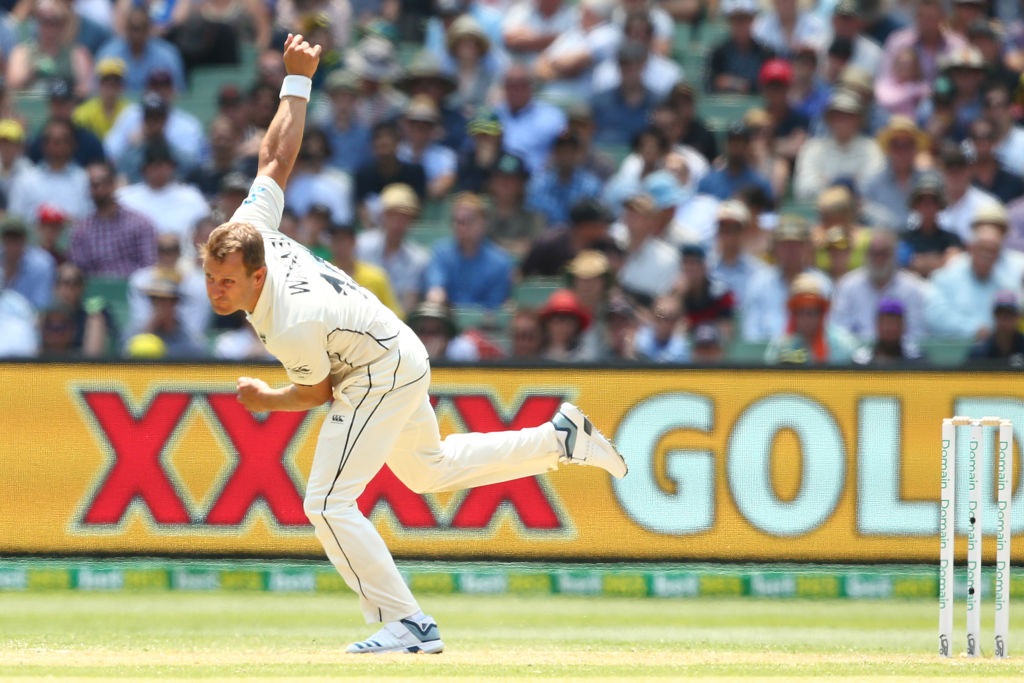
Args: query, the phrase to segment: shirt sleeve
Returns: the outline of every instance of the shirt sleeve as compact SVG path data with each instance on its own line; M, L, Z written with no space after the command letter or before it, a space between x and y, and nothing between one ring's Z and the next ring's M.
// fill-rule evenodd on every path
M319 384L330 372L330 361L326 349L326 340L321 326L315 323L308 322L289 327L286 331L267 341L267 348L282 364L290 381L295 384L309 386Z
M274 180L267 176L258 176L252 184L249 194L232 216L231 221L248 223L254 226L261 232L274 232L279 229L284 207L284 193Z

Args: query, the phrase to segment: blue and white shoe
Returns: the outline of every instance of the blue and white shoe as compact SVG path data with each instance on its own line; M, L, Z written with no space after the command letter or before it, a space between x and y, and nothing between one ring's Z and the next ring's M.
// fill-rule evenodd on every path
M615 448L594 426L578 407L565 401L551 421L557 431L564 434L565 455L561 460L565 462L595 466L604 469L617 478L622 478L627 474L628 468L624 459Z
M411 619L404 619L385 624L378 632L366 640L350 644L345 652L352 653L418 653L435 654L443 651L444 645L440 638L437 625L432 619L428 622L421 624Z

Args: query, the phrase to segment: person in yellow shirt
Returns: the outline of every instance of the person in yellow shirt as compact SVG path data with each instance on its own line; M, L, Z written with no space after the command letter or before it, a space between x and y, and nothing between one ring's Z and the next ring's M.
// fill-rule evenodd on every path
M124 76L126 72L126 64L120 57L109 57L100 60L94 69L99 83L97 94L76 107L71 117L75 124L91 131L102 140L112 127L117 118L130 101L125 95Z
M355 256L355 229L353 225L333 223L328 228L331 262L352 277L358 284L372 293L388 308L401 318L404 318L404 311L394 294L386 271L377 265L357 260Z

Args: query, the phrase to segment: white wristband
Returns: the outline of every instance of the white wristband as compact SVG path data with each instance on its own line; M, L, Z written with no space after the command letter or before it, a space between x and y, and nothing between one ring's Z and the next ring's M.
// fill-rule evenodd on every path
M288 75L284 78L280 94L280 98L291 96L302 98L308 102L311 96L312 82L310 78L302 75Z

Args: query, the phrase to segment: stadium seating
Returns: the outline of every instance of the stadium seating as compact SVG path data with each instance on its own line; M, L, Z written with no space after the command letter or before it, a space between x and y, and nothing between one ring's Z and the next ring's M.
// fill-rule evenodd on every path
M561 278L553 277L531 277L523 280L515 287L514 298L518 307L525 309L537 309L543 306L552 293L556 290L565 286L564 282Z

